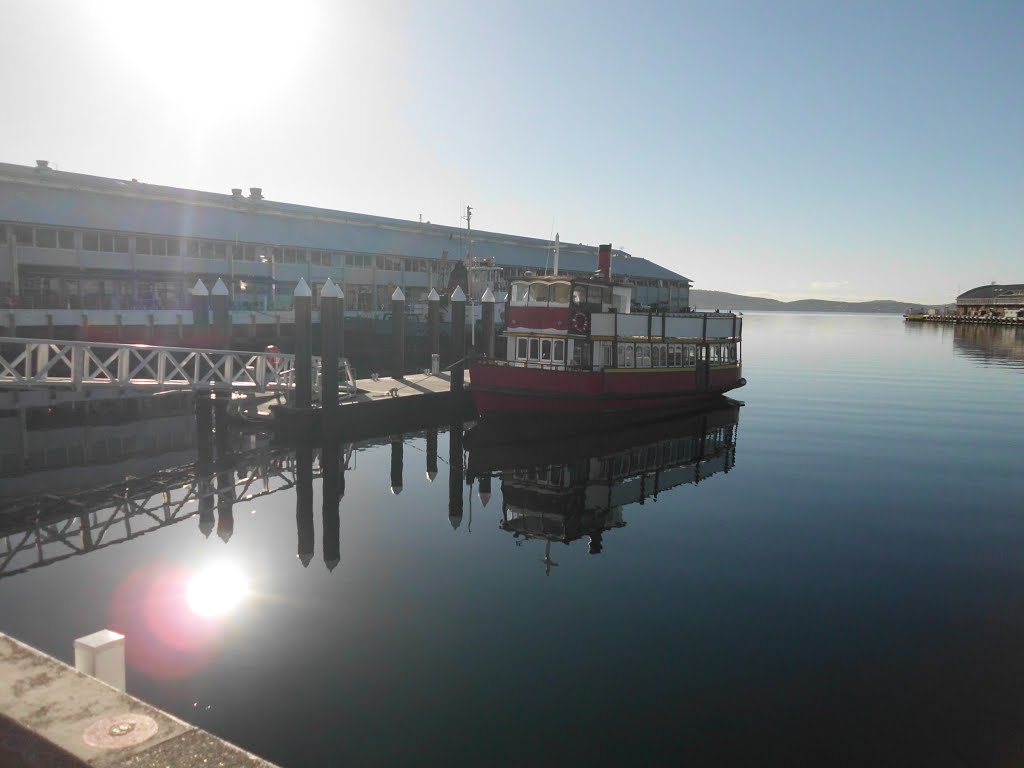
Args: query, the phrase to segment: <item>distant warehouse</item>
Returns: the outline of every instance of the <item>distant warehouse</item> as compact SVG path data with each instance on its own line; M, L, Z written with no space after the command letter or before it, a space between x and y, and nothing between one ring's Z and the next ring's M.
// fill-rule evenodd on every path
M210 285L219 277L228 285L235 308L256 310L290 306L292 288L301 276L316 290L329 276L343 286L349 308L368 311L385 307L396 285L401 287L411 302L423 301L432 286L443 290L450 267L466 258L468 242L463 228L267 201L258 187L218 194L53 170L45 160L34 167L0 163L0 300L7 306L85 309L170 309L186 307L189 290L199 278ZM552 241L476 230L472 234L472 257L503 267L503 280L552 268ZM679 311L689 306L689 279L648 260L617 250L613 254L613 273L633 282L635 301ZM561 243L560 272L586 276L597 269L597 247Z
M1012 318L1024 317L1024 284L1006 285L992 284L978 287L961 294L957 298L957 314L962 316L979 317Z

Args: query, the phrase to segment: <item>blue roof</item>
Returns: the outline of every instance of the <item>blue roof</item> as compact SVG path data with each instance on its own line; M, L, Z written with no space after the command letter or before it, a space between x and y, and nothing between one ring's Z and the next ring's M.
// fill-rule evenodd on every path
M1 181L0 220L72 228L121 231L145 234L289 246L360 253L397 255L438 261L447 250L450 259L461 259L465 253L465 229L310 207L178 189L48 170L41 173L23 166L0 164ZM493 258L498 265L542 269L550 265L553 245L552 241L481 231L473 231L473 253L477 258ZM642 258L614 252L613 273L636 278L683 280L687 278ZM597 269L597 246L561 244L560 269L589 273Z

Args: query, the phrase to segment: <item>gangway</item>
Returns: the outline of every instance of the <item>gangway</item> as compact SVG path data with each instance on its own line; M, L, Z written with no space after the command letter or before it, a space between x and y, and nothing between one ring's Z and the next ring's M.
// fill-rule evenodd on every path
M98 388L176 390L206 390L287 393L295 387L295 355L278 352L260 352L146 345L34 339L13 337L0 339L0 389L13 390L48 388L69 389L75 391ZM342 387L354 393L356 388L355 378L346 358L338 363ZM314 356L312 376L314 397L319 397L321 359Z

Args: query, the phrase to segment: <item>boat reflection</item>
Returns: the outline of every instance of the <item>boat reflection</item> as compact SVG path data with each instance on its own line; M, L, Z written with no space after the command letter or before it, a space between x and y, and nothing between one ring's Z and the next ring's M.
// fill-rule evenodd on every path
M740 403L725 399L719 406L699 413L557 440L543 439L505 442L501 433L484 431L485 425L470 432L469 473L480 480L482 495L485 482L490 495L490 477L500 478L502 499L501 528L519 539L546 541L544 562L547 572L558 564L551 558L550 543L568 544L586 537L590 554L602 553L605 533L626 526L623 509L630 504L642 504L679 485L696 484L718 472L728 473L734 465Z

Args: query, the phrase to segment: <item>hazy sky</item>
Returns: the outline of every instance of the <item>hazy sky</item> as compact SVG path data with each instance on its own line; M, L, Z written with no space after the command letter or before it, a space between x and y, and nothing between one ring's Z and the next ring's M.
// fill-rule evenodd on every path
M41 157L66 170L223 192L234 186L262 186L270 199L457 225L467 202L475 207L474 227L592 244L608 242L677 270L701 288L793 298L886 298L939 303L983 282L1024 282L1024 2L859 0L655 2L527 1L423 2L74 2L0 0L1 161L29 164Z

